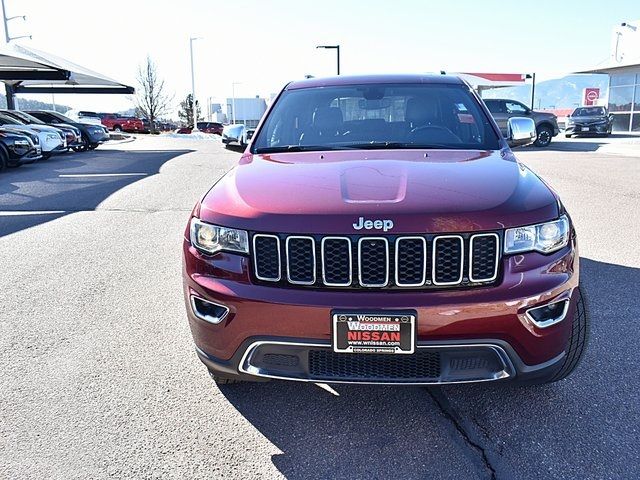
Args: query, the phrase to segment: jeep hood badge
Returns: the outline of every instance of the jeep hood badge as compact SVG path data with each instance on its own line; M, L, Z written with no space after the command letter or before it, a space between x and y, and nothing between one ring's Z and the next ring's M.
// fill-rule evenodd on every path
M352 225L355 230L360 230L364 228L366 230L372 230L370 229L381 230L386 232L392 229L394 225L393 221L389 219L380 219L370 220L363 217L359 217L356 223Z

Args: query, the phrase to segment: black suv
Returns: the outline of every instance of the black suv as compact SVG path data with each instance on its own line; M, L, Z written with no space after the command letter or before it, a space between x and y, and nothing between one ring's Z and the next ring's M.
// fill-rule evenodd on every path
M503 136L507 137L507 122L509 118L516 117L529 117L533 119L536 125L537 140L533 144L538 147L547 147L551 142L552 138L559 134L559 129L556 116L551 113L534 111L520 102L514 100L504 99L484 99L485 103L502 132Z
M601 106L586 106L576 108L567 118L567 123L565 131L565 135L568 139L573 135L577 135L594 134L602 136L607 136L611 134L613 122L613 115L609 113L605 107Z

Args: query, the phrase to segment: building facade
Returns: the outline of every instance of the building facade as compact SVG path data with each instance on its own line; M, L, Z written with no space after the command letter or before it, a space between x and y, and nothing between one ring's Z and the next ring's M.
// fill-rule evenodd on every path
M226 103L227 119L229 123L239 123L251 128L256 127L266 110L267 106L265 99L256 96L255 98L227 98Z
M640 20L629 22L624 22L614 27L611 39L611 54L605 65L577 73L603 73L609 75L608 108L614 119L613 126L613 131L624 132L640 132Z
M623 131L640 132L640 65L638 65L619 72L610 72L608 104L609 110L614 116L613 131Z

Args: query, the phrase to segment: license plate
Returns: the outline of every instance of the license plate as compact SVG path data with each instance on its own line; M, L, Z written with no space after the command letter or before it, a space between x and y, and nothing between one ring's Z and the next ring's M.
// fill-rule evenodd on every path
M587 132L591 129L588 127L583 127L582 126L581 131L586 132Z
M414 353L415 347L416 313L412 311L391 313L383 311L362 311L358 312L332 312L333 334L333 348L336 353L361 353L410 354Z

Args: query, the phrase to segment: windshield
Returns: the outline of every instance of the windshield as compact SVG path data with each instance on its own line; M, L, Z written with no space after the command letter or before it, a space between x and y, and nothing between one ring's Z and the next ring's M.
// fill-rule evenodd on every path
M21 125L22 123L11 117L7 115L1 114L0 115L0 124L5 125Z
M35 124L44 125L46 124L39 119L31 115L21 111L13 111L12 110L11 115L20 119L25 122L32 124Z
M576 109L571 116L578 117L582 117L601 116L605 115L604 107L582 107Z
M253 153L264 153L281 151L324 150L356 148L440 148L493 150L499 148L499 139L484 112L475 98L465 85L422 84L363 84L344 86L307 88L288 90L283 92L257 135L252 147Z
M74 123L75 121L68 117L60 113L56 112L47 112L58 121L62 123Z

